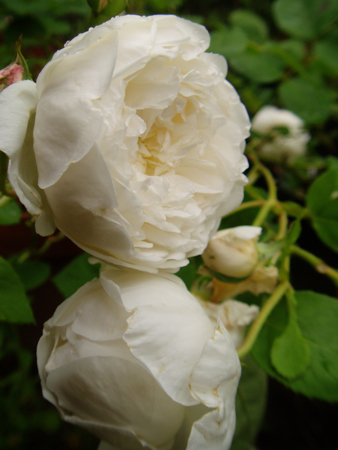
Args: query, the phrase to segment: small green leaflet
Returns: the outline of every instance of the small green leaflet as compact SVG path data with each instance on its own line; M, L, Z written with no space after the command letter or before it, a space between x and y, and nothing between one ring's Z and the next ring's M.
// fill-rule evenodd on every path
M10 264L0 256L0 320L12 323L34 323L34 317L27 297L26 296L24 288L19 277Z
M281 101L286 108L292 111L304 119L308 124L319 124L325 121L330 114L331 107L333 102L331 92L322 84L314 83L300 77L296 77L282 82L278 88L278 93Z
M310 350L311 358L309 363L304 372L295 378L287 379L276 370L271 360L271 353L275 340L285 333L289 320L286 302L282 301L277 305L268 318L259 335L252 350L252 355L257 364L270 375L293 390L309 397L313 397L332 402L338 401L338 335L337 331L338 303L337 299L310 291L296 291L295 296L299 329ZM284 340L289 339L294 330L290 331Z
M288 324L283 333L278 337L277 337L273 343L271 351L271 361L275 369L284 377L289 379L294 378L302 374L310 363L310 351L306 341L303 337L299 328L296 318L291 316Z
M220 30L215 31L211 33L211 44L208 50L208 52L216 53L221 54L227 58L229 58L240 54L244 52L247 46L248 40L244 32L241 28L233 27L235 28L224 28Z
M13 264L14 269L20 277L22 283L26 291L34 289L46 282L49 277L51 272L50 267L46 262L39 260L27 260L22 263Z
M99 276L99 265L97 264L93 265L88 262L89 254L83 253L75 258L62 270L55 276L53 277L53 281L65 298L67 298L73 294L82 286L87 282L91 281L94 278Z
M336 0L326 0L324 3L323 0L278 0L274 2L272 9L274 16L278 26L284 31L288 33L292 36L306 40L312 40L322 33L331 26L333 26L334 21L337 16L337 12L338 6Z
M261 370L248 354L243 360L242 374L238 388L236 399L236 428L232 445L230 450L248 450L252 449L262 421L265 409L267 390L267 376L263 370Z
M21 218L21 214L22 212L20 206L13 200L15 199L11 199L9 202L2 206L0 206L0 225L12 225L17 224L20 222Z
M229 16L229 21L233 26L243 30L248 38L253 41L259 44L263 44L267 40L269 32L267 26L265 22L262 18L251 11L242 9L235 9Z
M182 279L186 286L188 290L190 290L193 283L199 276L197 272L198 267L200 264L197 260L196 258L191 258L189 264L181 268L178 273L176 273L177 276Z
M307 206L314 216L311 219L313 227L322 241L332 249L338 252L338 169L333 169L324 173L313 182L308 191L306 199Z

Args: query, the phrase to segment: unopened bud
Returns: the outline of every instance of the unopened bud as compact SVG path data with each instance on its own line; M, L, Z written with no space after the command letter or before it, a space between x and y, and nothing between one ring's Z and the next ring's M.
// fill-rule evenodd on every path
M0 71L0 92L7 87L12 84L22 81L24 73L24 70L22 66L18 64L14 63L12 63L12 64L5 68L1 70Z
M87 1L89 5L95 13L101 13L101 12L106 6L108 2L108 0L87 0Z
M205 265L212 270L230 277L243 278L251 275L255 268L258 262L258 252L256 248L256 243L262 230L260 227L248 226L240 226L238 227L222 230L216 233L211 239L207 247L202 256Z

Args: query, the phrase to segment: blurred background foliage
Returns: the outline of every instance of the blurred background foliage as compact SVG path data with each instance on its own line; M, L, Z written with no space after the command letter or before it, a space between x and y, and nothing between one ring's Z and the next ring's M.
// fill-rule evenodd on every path
M296 200L302 204L308 187L321 172L328 168L337 169L338 111L338 0L208 0L128 0L126 9L127 13L146 14L176 14L205 25L211 33L210 51L224 55L229 65L228 79L238 91L251 117L263 106L270 104L290 110L302 117L312 136L306 156L287 169L279 164L271 168L278 183L279 195L282 200ZM61 422L55 409L42 398L35 360L35 348L41 333L43 323L52 315L57 305L83 284L98 274L98 267L88 265L87 257L60 234L46 240L36 235L29 216L16 201L12 200L0 209L0 272L6 273L10 282L18 285L17 298L28 298L33 307L35 324L20 325L8 323L0 323L0 449L95 449L98 441L86 432ZM34 80L56 50L90 25L95 25L122 11L125 6L125 0L112 0L109 7L101 14L94 14L86 0L0 0L0 68L7 67L16 57L16 43L22 35L21 49ZM258 439L257 447L261 450L278 450L286 447L299 450L332 450L338 448L337 438L330 429L330 423L338 418L337 405L330 405L295 394L275 381L270 381L268 407ZM250 432L251 439L257 435L263 410L262 400L267 381L251 368L252 361L246 361L255 374L257 391L251 385L253 378L243 379L242 390L254 393L247 408L238 401L238 409L256 418ZM299 289L311 289L336 296L336 287L327 283L321 275L314 271L309 274L307 266L297 260L293 285ZM333 265L337 265L336 256L329 248L323 248L311 229L304 227L300 244L310 250L322 248L320 256ZM249 442L241 440L240 431L249 425L240 422L233 450L250 450ZM242 219L251 222L250 214L257 214L253 209L242 212ZM238 220L230 215L225 227L238 225ZM34 319L27 316L21 322L30 322Z

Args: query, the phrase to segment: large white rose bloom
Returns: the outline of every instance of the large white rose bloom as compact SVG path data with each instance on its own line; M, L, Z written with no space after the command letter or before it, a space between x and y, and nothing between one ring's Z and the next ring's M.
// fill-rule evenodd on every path
M87 283L71 297L58 307L53 317L45 324L44 333L38 344L38 366L45 398L56 406L65 421L85 427L104 441L122 450L149 448L153 450L226 450L230 448L235 425L235 396L240 374L240 364L232 339L221 321L217 323L210 320L197 299L189 293L181 280L172 275L158 275L108 269L101 272L101 279Z
M25 81L10 86L0 95L0 147L11 159L9 172L10 180L21 201L36 218L36 231L42 235L49 235L57 227L85 251L107 262L153 272L162 269L173 271L188 263L186 258L202 253L213 233L217 230L221 217L240 204L246 179L242 173L248 167L243 151L249 128L247 113L232 85L224 79L228 68L222 56L205 53L211 38L204 27L175 16L140 17L127 15L115 18L77 37L56 53L40 74L36 83Z

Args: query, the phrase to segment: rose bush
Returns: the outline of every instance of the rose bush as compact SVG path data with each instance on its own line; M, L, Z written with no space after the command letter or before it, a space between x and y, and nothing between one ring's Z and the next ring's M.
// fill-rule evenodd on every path
M36 83L26 81L10 86L0 95L0 147L10 158L9 178L22 202L36 219L36 231L42 235L49 235L57 227L84 250L106 262L155 272L159 269L176 270L187 263L187 257L202 253L211 235L217 230L221 217L241 203L246 179L242 173L247 166L243 151L249 128L248 116L233 87L225 79L228 65L222 56L205 53L209 45L209 35L204 27L174 16L126 16L117 17L78 36L57 52L40 74Z
M225 450L230 447L235 425L235 396L240 374L240 364L233 342L222 322L210 320L197 299L188 292L181 280L172 275L154 275L135 271L129 272L109 268L102 271L100 279L87 283L71 297L58 307L53 317L45 324L44 333L38 344L38 366L45 398L56 406L64 420L88 429L104 441L121 449L129 450L145 448L154 449Z
M306 147L311 135L304 130L304 122L299 116L288 110L282 110L273 106L265 106L259 110L252 120L252 130L264 135L269 139L259 149L259 153L266 159L275 162L279 162L283 160L291 160L298 156L304 155L306 151Z

